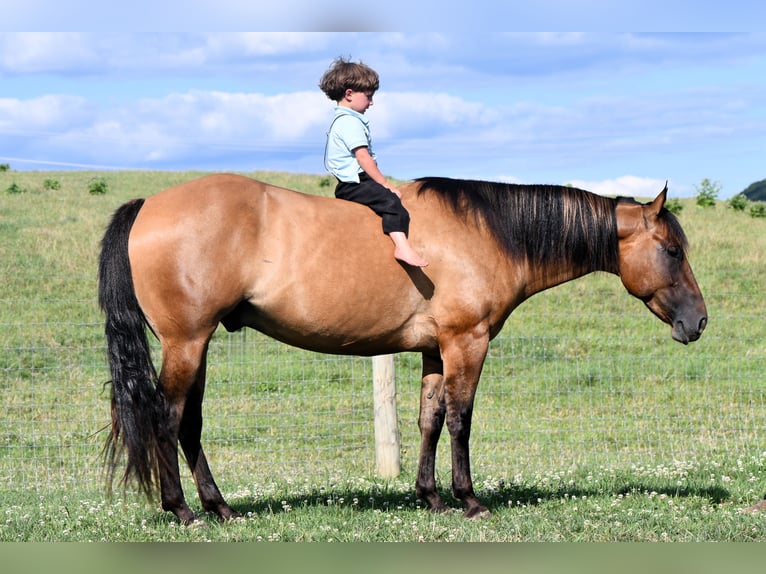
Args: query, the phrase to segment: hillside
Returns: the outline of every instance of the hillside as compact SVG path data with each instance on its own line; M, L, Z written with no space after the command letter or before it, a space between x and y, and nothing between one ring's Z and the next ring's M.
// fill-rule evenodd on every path
M753 183L749 186L742 192L749 200L754 201L766 201L766 179Z

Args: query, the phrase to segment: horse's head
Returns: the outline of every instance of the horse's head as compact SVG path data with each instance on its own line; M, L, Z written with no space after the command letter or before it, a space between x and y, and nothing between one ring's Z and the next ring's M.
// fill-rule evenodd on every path
M705 303L686 256L686 238L675 216L664 208L667 191L667 185L654 201L644 204L621 201L616 206L619 247L619 274L626 289L634 296L642 300L655 315L671 326L673 339L686 344L699 338L707 323L707 313Z

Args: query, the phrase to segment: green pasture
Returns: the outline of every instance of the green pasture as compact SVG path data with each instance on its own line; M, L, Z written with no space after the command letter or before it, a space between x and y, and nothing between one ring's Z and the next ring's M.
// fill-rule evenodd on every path
M399 354L396 365L403 474L389 481L375 477L370 359L318 355L286 347L251 331L217 333L211 345L203 438L211 466L225 495L244 518L224 525L208 518L206 527L185 527L130 490L106 497L100 455L109 418L102 320L96 303L96 263L101 236L112 212L128 198L143 197L203 174L187 172L0 172L0 510L0 541L65 541L88 540L439 541L766 540L766 516L738 512L766 494L766 391L766 221L727 208L723 201L705 210L686 198L679 217L691 242L691 261L708 305L710 323L701 340L686 347L671 341L670 329L625 292L616 276L593 275L537 295L518 308L492 346L477 397L472 438L472 461L476 490L493 512L490 519L469 523L459 513L433 516L413 494L418 448L417 415L420 360L416 354ZM322 176L260 172L245 175L311 193L332 194ZM445 432L439 449L437 476L446 499L451 501L448 439ZM188 472L184 484L192 508L200 508ZM100 193L89 193L96 181L104 181Z

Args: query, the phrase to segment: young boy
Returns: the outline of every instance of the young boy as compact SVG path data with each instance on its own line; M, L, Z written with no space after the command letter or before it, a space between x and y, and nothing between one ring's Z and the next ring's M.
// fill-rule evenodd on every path
M382 218L383 232L391 238L395 246L394 258L416 267L423 267L428 264L411 246L407 238L410 218L408 213L401 203L401 193L389 183L377 166L371 144L369 125L364 113L373 103L373 96L379 86L379 75L365 64L351 62L339 57L322 76L319 86L328 98L336 102L335 116L328 132L325 154L325 168L339 180L335 192L337 198L359 202L369 207Z

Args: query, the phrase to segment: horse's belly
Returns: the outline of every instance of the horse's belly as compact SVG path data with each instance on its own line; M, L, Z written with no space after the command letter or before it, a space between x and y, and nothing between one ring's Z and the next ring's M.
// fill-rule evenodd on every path
M436 329L431 319L420 315L400 319L396 317L383 318L379 315L362 312L352 313L306 313L298 315L283 312L274 314L246 303L237 308L231 315L224 318L223 322L227 329L234 330L243 327L249 327L287 344L316 352L365 356L405 351L424 351L436 348Z

